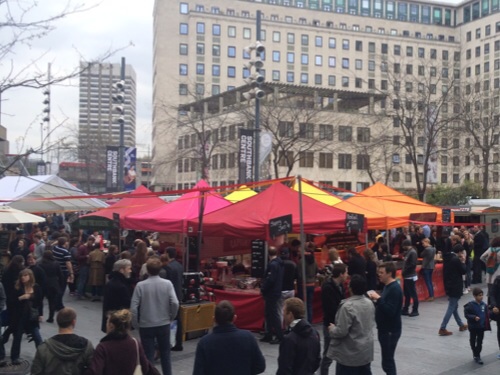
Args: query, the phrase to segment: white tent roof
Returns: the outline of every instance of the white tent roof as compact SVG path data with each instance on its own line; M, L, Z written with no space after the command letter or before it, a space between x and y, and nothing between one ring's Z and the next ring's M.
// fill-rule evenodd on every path
M6 176L0 180L0 204L7 205L20 210L33 213L76 211L90 211L102 208L109 206L98 199L90 198L71 199L57 200L36 200L36 198L49 198L87 195L87 194L59 177L55 175L25 176Z

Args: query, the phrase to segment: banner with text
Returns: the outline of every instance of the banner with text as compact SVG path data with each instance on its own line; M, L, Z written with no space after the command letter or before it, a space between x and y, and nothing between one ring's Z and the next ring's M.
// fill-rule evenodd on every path
M254 149L254 131L249 129L240 129L239 161L239 183L244 183L248 182L253 181Z
M132 147L126 147L124 150L124 169L123 173L124 185L124 190L127 191L135 190L136 186L137 173L136 172L136 148Z
M119 146L107 146L106 149L106 192L116 192L118 189L118 181L119 175L118 171L119 165Z

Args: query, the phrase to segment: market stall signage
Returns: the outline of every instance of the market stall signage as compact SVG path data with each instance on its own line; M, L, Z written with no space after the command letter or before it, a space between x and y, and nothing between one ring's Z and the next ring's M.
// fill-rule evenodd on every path
M291 214L283 216L274 218L270 220L269 221L269 231L271 238L274 238L280 235L290 233L292 230L292 216Z
M346 229L348 232L353 231L363 231L364 225L364 215L355 213L346 213Z
M259 278L263 278L266 265L266 242L263 240L253 240L251 244L251 277Z

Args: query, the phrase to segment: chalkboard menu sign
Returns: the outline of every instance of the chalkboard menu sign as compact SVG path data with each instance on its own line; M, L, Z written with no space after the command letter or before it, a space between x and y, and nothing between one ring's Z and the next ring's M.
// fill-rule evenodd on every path
M348 232L355 231L363 231L364 225L364 215L360 214L352 213L346 213L346 229Z
M292 229L292 214L274 218L269 221L269 231L271 238L274 238L280 235L290 233Z
M251 277L259 278L263 278L265 270L266 264L266 242L263 240L253 240L251 243Z

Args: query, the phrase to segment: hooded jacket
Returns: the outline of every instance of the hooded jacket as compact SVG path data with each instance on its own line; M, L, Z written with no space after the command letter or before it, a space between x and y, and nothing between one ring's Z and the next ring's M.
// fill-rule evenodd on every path
M83 374L84 370L89 367L93 355L94 349L91 342L85 338L74 334L66 334L62 335L56 335L47 340L38 347L32 364L31 371L31 375L78 375Z
M280 344L278 362L278 369L276 375L313 375L319 367L321 358L320 353L320 338L319 334L306 319L301 319L293 327L289 333L285 335L283 340Z
M463 294L463 284L462 275L464 275L466 271L465 263L462 263L455 252L455 251L460 251L460 247L454 246L454 251L447 253L443 254L443 280L445 292L447 296L456 298L460 298Z

